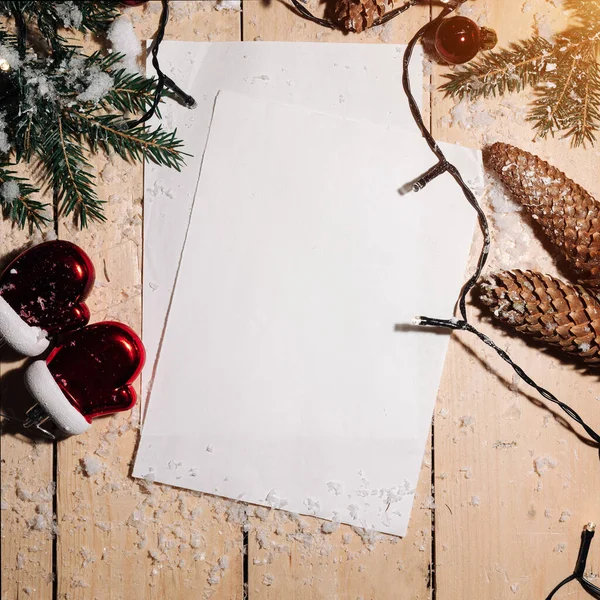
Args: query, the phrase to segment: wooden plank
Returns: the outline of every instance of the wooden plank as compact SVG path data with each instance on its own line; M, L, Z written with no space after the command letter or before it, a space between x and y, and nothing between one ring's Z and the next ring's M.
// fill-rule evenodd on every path
M574 568L583 524L600 518L598 507L600 488L597 450L587 446L558 417L562 414L513 377L512 371L492 352L474 339L461 334L452 340L436 415L435 434L436 576L438 600L465 598L542 598ZM599 164L597 152L570 148L568 140L533 141L531 126L523 120L528 99L520 95L484 102L464 102L457 106L437 92L433 108L436 137L476 147L502 140L541 155L600 197L600 188L596 175ZM599 427L597 377L493 327L476 309L471 309L474 324L493 338L538 381L581 413L597 431ZM493 186L488 188L486 211L493 214L494 244L490 258L490 268L535 268L556 275L553 259L518 214L503 206L504 192ZM533 21L559 24L565 17L545 2L532 3L529 13L509 12L497 1L468 6L473 17L497 29L501 45L530 35ZM585 600L589 596L575 583L560 596ZM597 544L589 561L590 572L598 572L600 549ZM442 69L435 69L435 83L440 84Z
M227 504L167 486L147 485L129 477L138 437L139 406L131 414L127 413L96 421L91 431L83 436L60 443L58 451L58 598L147 600L173 598L180 600L206 598L231 600L242 598L242 554L243 542L241 526L226 521ZM142 202L143 185L142 168L112 156L93 160L100 174L98 196L107 200L107 225L93 224L88 231L80 232L69 222L61 222L59 237L77 242L89 253L97 268L98 280L90 299L93 320L115 319L127 323L139 332L141 324ZM240 14L230 11L216 12L208 3L174 2L168 36L177 39L239 39ZM130 9L137 28L145 36L152 34L157 23L159 3L151 3L144 9Z
M431 453L428 445L417 489L417 497L408 532L405 538L381 535L344 525L327 534L328 523L316 518L292 515L281 511L255 510L256 516L250 519L248 551L248 586L250 598L269 600L288 598L303 600L342 598L401 598L409 600L423 600L430 598L431 530Z
M3 431L0 439L1 517L1 600L32 598L47 600L52 599L52 551L54 524L53 507L54 493L53 470L53 443L39 439L30 439L20 434L18 429L5 419L2 424ZM23 369L29 363L3 346L0 350L0 409L2 413L21 419L32 401L23 384ZM8 221L0 221L0 272L11 259L30 244L32 237L28 230L20 230L11 226ZM38 242L43 239L38 232L35 237Z
M430 598L431 526L431 490L430 447L429 443L417 491L416 506L407 536L403 539L387 536L374 536L366 532L357 533L346 525L331 534L322 532L323 522L310 517L293 518L280 511L257 511L258 516L251 519L248 548L249 563L248 572L249 597L255 599L274 600L282 598L310 599L353 598L401 598L410 600ZM345 35L338 31L332 31L302 19L290 11L288 3L244 2L244 40L399 43L407 41L409 34L428 20L429 12L427 8L420 7L387 24L359 35ZM318 13L318 4L313 2L309 4ZM390 77L400 77L402 73L390 73Z

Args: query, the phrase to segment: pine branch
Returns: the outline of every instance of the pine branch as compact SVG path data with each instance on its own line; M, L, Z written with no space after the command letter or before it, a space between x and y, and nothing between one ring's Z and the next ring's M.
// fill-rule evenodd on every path
M119 13L120 0L104 0L101 2L91 2L88 0L74 0L74 4L78 7L82 14L82 21L79 30L83 32L99 33L107 30Z
M580 25L587 27L592 27L596 26L600 19L600 3L596 0L563 0L563 8L568 11L572 12L574 18L578 21Z
M154 78L146 78L140 75L127 72L123 69L111 72L114 79L114 87L101 101L102 107L106 109L110 108L125 113L144 113L152 104L155 96L156 82Z
M102 212L102 202L98 198L93 185L94 176L89 172L91 166L85 157L84 150L77 140L72 138L64 124L63 117L59 115L56 127L47 133L38 152L38 156L45 165L49 176L57 193L57 199L61 213L66 216L73 213L82 227L87 227L89 220L105 221L105 217Z
M598 71L595 56L595 43L584 39L579 46L579 51L575 53L565 53L557 63L555 69L547 74L546 81L537 88L538 97L534 103L528 119L535 123L534 127L539 137L544 138L556 131L566 131L568 135L574 136L572 141L574 145L584 144L586 140L593 142L595 138L594 133L598 128L598 109L600 97L600 88L598 84Z
M587 141L593 145L596 140L595 134L600 128L600 65L594 60L590 65L584 85L581 110L576 110L572 112L566 124L569 128L565 137L572 137L572 145L577 146L584 145Z
M144 113L153 102L156 88L156 79L152 77L147 78L140 74L129 72L122 68L114 69L116 65L120 64L125 55L114 52L105 56L98 51L87 58L86 68L96 66L101 70L111 75L114 81L114 86L107 95L100 99L100 107L107 110L111 109L126 113ZM156 114L160 119L160 113L158 109ZM168 90L164 95L169 95Z
M444 75L449 81L440 87L448 96L462 98L476 99L483 97L502 95L506 93L519 92L528 86L535 86L547 77L548 72L556 62L559 48L538 35L528 40L511 44L509 49L488 52L480 59L458 68L453 72ZM577 51L579 45L566 42L567 52Z
M444 75L449 80L440 87L447 95L461 99L466 97L471 100L521 91L528 86L533 88L537 94L527 119L533 123L537 136L542 138L560 132L571 139L574 146L585 145L586 141L593 144L600 126L600 77L598 61L600 56L600 0L564 0L564 8L571 12L576 24L557 36L552 44L539 36L513 44L507 49L486 53L478 60Z
M159 127L155 131L142 125L129 130L121 115L99 115L79 112L67 109L67 113L70 119L72 130L75 134L84 135L89 139L91 147L94 152L100 147L106 151L113 148L123 159L139 161L145 158L157 164L173 168L179 171L184 163L183 154L181 150L183 143L176 138L176 131L168 132Z
M101 33L107 30L119 13L119 0L102 0L102 2L92 2L88 0L57 1L3 0L0 3L0 13L6 16L13 16L15 11L20 11L28 22L36 22L41 32L51 32L63 27L79 30L84 33Z
M83 228L92 220L104 220L103 205L95 190L95 176L88 158L88 151L112 150L128 161L147 160L180 170L184 162L182 143L173 132L146 126L130 127L128 119L145 112L155 102L156 80L129 73L120 67L123 56L117 53L96 52L89 57L61 35L62 26L84 32L103 33L119 13L120 0L74 0L66 2L44 2L29 0L0 0L0 15L24 24L28 35L12 35L0 24L0 40L11 68L0 72L0 105L2 148L18 162L39 159L45 177L54 189L61 215L73 214ZM0 206L6 216L22 226L28 221L38 226L45 221L43 206L30 198L36 189L3 167L0 174L9 184L6 196L0 196Z
M10 219L21 228L24 228L27 223L39 229L51 220L46 215L47 204L43 204L30 197L40 190L30 185L26 179L18 177L9 169L10 165L6 164L0 164L0 206L3 216ZM16 186L14 190L5 187L5 183L12 183ZM17 191L16 195L11 192Z

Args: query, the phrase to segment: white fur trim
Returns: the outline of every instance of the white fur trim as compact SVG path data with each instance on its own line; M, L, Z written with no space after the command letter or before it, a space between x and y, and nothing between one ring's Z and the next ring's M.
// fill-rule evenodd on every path
M28 325L6 301L1 295L0 297L0 338L4 339L9 346L19 353L28 356L38 356L47 349L49 342L44 331L38 327Z
M43 360L37 360L26 369L24 380L28 389L37 402L49 416L59 429L70 435L78 435L87 431L91 425L85 418L68 400L60 388Z

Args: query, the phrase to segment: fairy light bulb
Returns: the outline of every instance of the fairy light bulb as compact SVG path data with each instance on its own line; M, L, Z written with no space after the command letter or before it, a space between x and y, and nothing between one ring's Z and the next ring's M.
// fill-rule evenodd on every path
M0 58L0 71L5 72L11 71L10 70L11 68L9 62L5 59L1 57Z
M435 34L435 47L438 54L445 62L452 64L463 64L474 58L480 50L491 50L497 43L497 36L494 30L479 26L472 20L462 16L457 16L442 20Z

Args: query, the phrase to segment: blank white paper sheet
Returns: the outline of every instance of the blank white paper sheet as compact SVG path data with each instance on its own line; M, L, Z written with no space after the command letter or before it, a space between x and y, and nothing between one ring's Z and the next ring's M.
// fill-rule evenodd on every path
M280 102L300 105L345 117L416 130L408 109L401 82L404 45L256 42L222 42L212 43L166 41L161 44L161 67L198 101L198 107L192 111L169 100L160 108L166 128L176 130L190 156L181 173L149 162L145 170L144 237L144 278L143 335L147 356L143 377L144 398L156 367L156 359L165 324L197 184L198 177L217 93L225 89ZM411 67L411 80L416 90L422 90L422 51L417 47ZM153 72L150 59L147 68Z
M434 158L418 133L332 116L319 111L222 91L217 98L187 237L134 470L135 477L152 476L156 481L403 536L407 526L449 337L426 331L404 331L401 326L419 314L448 316L462 285L476 217L448 174L437 179L416 195L400 196L396 190L434 165ZM448 156L471 182L481 182L480 153L452 146Z

